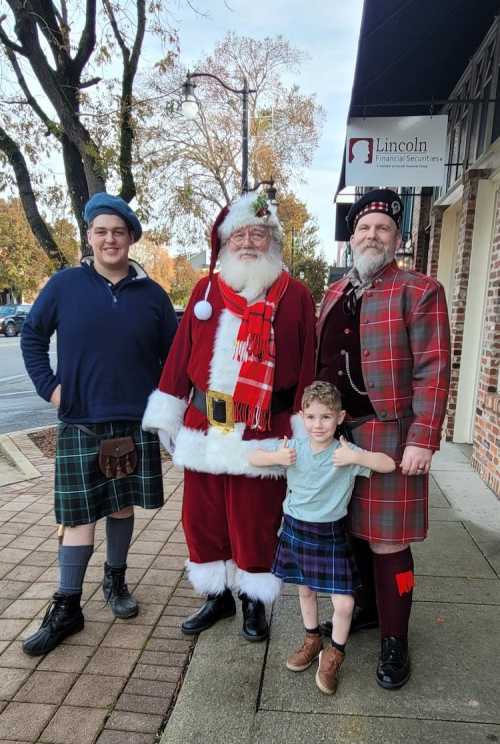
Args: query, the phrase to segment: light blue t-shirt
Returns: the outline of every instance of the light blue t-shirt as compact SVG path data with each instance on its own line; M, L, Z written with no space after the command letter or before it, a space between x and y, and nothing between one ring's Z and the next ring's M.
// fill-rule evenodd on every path
M335 466L332 461L333 452L341 445L335 439L331 446L319 452L312 451L309 438L300 439L290 439L288 443L289 448L295 448L297 457L296 463L287 468L287 493L283 506L283 512L291 517L308 522L331 522L339 520L345 516L354 485L355 479L358 475L367 477L371 475L371 469L358 465ZM349 446L356 450L361 450L350 442Z

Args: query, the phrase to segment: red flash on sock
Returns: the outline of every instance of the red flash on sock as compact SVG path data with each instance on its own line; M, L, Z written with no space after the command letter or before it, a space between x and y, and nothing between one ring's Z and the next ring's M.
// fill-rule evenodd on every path
M405 572L396 574L395 577L398 590L400 596L404 595L403 594L411 592L415 585L415 581L413 571L410 570Z

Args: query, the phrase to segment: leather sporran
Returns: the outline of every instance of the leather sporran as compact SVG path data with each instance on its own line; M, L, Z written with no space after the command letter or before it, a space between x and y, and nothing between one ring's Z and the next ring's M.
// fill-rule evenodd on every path
M119 438L114 438L102 440L99 447L98 460L99 469L106 478L113 478L117 479L129 476L135 472L137 465L137 450L133 438L130 436Z

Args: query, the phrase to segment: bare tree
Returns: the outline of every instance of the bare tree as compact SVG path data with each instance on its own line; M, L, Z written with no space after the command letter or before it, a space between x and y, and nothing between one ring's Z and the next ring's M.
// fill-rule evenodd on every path
M140 141L141 160L148 165L142 173L145 183L137 185L140 189L151 188L151 184L157 184L157 205L163 207L163 217L170 226L181 219L192 228L206 228L213 217L214 212L229 202L239 191L241 179L241 147L242 99L209 78L195 78L199 112L195 121L186 121L179 115L174 125L165 128L163 118L144 128ZM216 47L212 55L199 60L195 70L216 75L232 87L241 88L244 76L254 91L249 100L250 138L249 165L251 180L260 181L274 177L281 191L286 190L290 182L299 178L302 168L310 163L317 143L324 114L312 96L304 95L293 85L287 87L283 81L284 74L300 65L304 56L281 37L257 40L230 33ZM187 69L177 66L166 71L159 84L165 87L181 85Z
M134 87L149 14L153 31L158 30L158 15L161 11L161 1L146 6L146 0L102 0L101 14L96 0L79 3L66 0L0 0L0 9L9 11L0 16L0 45L13 77L10 94L0 105L0 153L11 166L25 214L38 241L51 259L64 263L64 257L45 221L38 204L40 190L33 178L33 162L28 166L24 153L42 128L54 151L62 155L65 177L73 213L78 225L83 250L85 246L85 228L82 215L83 206L90 196L105 189L115 158L119 193L128 202L137 194L133 166L134 119L133 115ZM121 53L120 92L112 95L113 83L96 74L97 69L113 62L113 51L116 47ZM102 147L102 142L117 139L117 151L110 157L110 150ZM83 109L86 104L95 114L87 119ZM39 151L31 145L32 161L36 162ZM175 35L169 32L169 41L175 41ZM103 115L103 107L111 113Z

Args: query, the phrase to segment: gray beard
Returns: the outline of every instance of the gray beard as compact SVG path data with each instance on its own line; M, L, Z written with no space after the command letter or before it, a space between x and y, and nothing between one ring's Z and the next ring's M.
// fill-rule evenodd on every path
M392 256L389 256L385 250L383 253L379 253L374 255L356 254L353 255L353 266L357 271L361 280L364 282L373 277L379 270L392 261Z
M259 255L254 261L243 261L232 254L226 248L222 248L219 254L219 262L220 274L223 280L238 293L251 302L262 296L265 292L274 282L282 272L283 266L280 252L271 247L267 253Z

